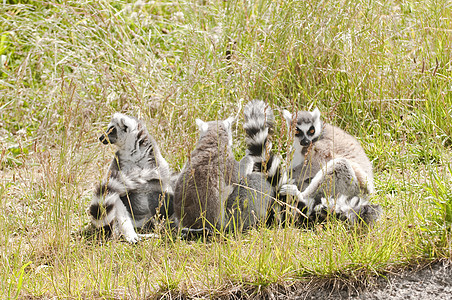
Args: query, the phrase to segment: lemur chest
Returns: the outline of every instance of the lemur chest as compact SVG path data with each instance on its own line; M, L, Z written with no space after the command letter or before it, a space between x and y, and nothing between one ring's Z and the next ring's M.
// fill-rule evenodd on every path
M299 147L300 149L294 153L294 166L296 166L295 162L296 163L303 163L307 160L310 161L314 161L322 165L334 158L334 152L332 148L328 143L323 140L314 143L307 147Z
M295 151L294 153L291 167L292 169L301 164L304 163L304 158L305 158L301 151Z
M149 168L151 167L149 161L147 158L140 155L125 155L120 157L120 166L123 171L132 170Z

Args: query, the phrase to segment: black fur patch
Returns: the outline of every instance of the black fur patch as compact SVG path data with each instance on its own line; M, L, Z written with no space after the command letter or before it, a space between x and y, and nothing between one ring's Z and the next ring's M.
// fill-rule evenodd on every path
M147 139L147 136L144 130L142 128L137 134L136 140L137 138L138 142L138 145L141 146L144 144Z
M253 167L253 171L255 172L259 172L264 173L267 177L267 181L274 187L278 186L280 175L281 177L281 169L279 165L277 168L275 174L271 175L268 174L268 170L272 168L272 166L275 162L275 156L271 155L269 159L266 163L258 162L255 163Z
M263 144L253 144L248 146L249 153L251 156L255 156L260 157L264 151L264 149L265 149L263 145L265 145L267 143L267 139L266 138Z
M100 141L104 144L109 144L109 143L113 144L116 142L117 138L117 130L116 128L112 126L107 130L106 134L102 134L99 138Z
M251 137L251 138L255 136L260 132L262 128L258 127L249 127L245 129L246 134L250 137Z
M109 213L113 208L113 204L110 204L105 207L105 209L102 205L96 204L94 204L90 206L89 212L92 217L97 220L99 220L101 219Z

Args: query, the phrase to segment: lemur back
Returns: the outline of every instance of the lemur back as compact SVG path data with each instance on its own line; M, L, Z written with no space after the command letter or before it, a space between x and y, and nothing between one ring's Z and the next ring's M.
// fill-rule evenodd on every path
M204 228L211 229L215 228L227 231L239 232L257 225L266 223L274 201L275 191L267 174L256 168L256 162L261 163L263 158L263 151L268 141L267 136L273 125L273 116L271 110L266 109L264 102L255 100L247 104L244 111L245 117L244 127L247 133L246 141L248 146L247 155L238 163L232 156L232 135L230 125L221 126L222 121L205 123L199 120L197 122L201 132L200 139L196 148L192 153L190 161L186 164L177 184L175 194L175 208L176 216L182 220L182 227L191 227L182 229L184 234L199 234ZM218 133L227 131L227 135ZM207 195L202 198L198 195ZM228 130L222 130L223 126Z
M232 184L237 182L237 175L239 167L232 152L232 134L231 129L232 117L223 121L216 121L204 122L198 118L196 121L200 131L200 136L196 147L192 152L188 161L185 165L176 183L174 196L175 214L176 219L180 222L179 226L194 229L222 229L225 222L224 215L225 207L225 202L232 190Z
M109 226L113 225L129 242L135 242L140 239L133 228L153 227L151 221L157 213L168 218L172 213L171 189L169 185L170 177L170 170L168 164L161 154L156 142L146 129L143 123L135 118L118 113L113 116L106 133L99 138L103 144L115 144L118 149L110 165L107 178L96 187L89 209L89 213L93 224L97 227Z

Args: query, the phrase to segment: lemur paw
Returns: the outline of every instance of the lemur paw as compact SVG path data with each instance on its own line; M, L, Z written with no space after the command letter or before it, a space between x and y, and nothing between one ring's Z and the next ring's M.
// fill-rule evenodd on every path
M128 243L135 244L141 240L141 238L135 233L132 234L124 235L124 237Z
M280 187L279 193L282 195L288 195L297 196L297 195L299 192L297 186L292 184L286 184Z

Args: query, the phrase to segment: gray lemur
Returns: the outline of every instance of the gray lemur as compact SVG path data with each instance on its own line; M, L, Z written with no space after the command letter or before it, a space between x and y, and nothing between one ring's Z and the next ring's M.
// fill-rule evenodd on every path
M183 169L175 185L174 200L174 205L176 222L179 222L179 228L186 227L190 229L222 229L225 223L225 206L226 200L231 192L234 184L238 182L237 173L239 168L232 152L232 138L231 129L232 117L222 121L216 121L204 122L200 119L196 119L196 123L199 127L200 135L196 148L191 152L190 157Z
M88 210L91 217L92 224L96 227L113 226L114 231L119 231L129 243L136 243L140 238L134 228L147 228L152 227L153 218L157 216L169 217L173 214L172 199L172 191L170 185L170 170L168 164L161 154L156 142L146 129L143 123L135 118L118 113L117 112L112 118L106 133L101 135L100 140L103 144L114 144L118 149L110 165L107 178L102 181L96 188Z
M268 135L273 132L274 118L273 112L267 104L260 100L252 100L244 106L244 127L246 134L245 141L247 145L246 155L240 162L239 184L235 186L227 201L226 212L230 225L238 227L242 230L259 224L268 224L273 222L274 214L278 207L274 200L276 195L275 188L280 183L280 157L275 155L271 151L271 142Z
M247 154L239 163L235 159L232 152L232 143L231 118L223 121L213 121L205 123L197 118L196 122L200 130L200 137L196 147L183 169L176 184L174 202L176 218L180 221L183 233L195 233L214 230L227 231L242 231L258 224L266 223L273 204L274 189L263 172L254 170L255 161L258 150L252 150L259 148L262 152L264 139L258 138L259 132L271 130L273 114L266 119L263 102L252 101L245 106L245 129L248 135L247 140L248 147Z
M374 192L373 172L372 165L360 144L354 137L337 127L323 122L320 118L320 111L316 108L313 112L305 111L300 111L293 115L286 110L282 111L289 128L295 128L295 135L293 147L294 152L291 166L296 184L289 184L281 187L280 194L295 195L299 203L306 206L307 216L320 215L330 212L337 214L340 218L348 220L352 224L362 222L370 224L376 220L382 212L380 206L370 204L367 196ZM305 170L307 165L310 172L306 177ZM305 179L310 177L309 181L307 184Z

